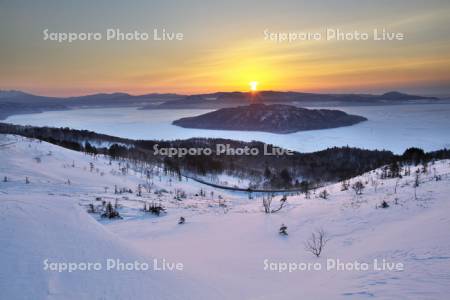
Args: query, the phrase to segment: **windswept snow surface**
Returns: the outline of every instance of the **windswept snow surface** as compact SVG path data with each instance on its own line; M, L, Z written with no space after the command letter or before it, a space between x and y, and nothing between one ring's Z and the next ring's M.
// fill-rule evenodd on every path
M155 171L149 180L132 164L126 174L122 172L125 162L110 161L107 157L93 157L39 141L8 135L0 135L0 288L2 299L366 299L447 299L450 292L450 161L438 161L427 166L427 173L419 173L420 186L414 189L415 171L421 167L411 166L411 175L398 179L380 179L381 170L375 170L349 181L353 183L360 180L366 185L361 196L351 189L341 192L341 184L334 184L318 190L308 199L303 195L288 195L287 206L277 213L264 215L261 198L255 194L251 200L247 194L218 190L190 180L171 177ZM154 257L159 261L183 263L182 271L128 271L106 270L106 259L119 259L126 262L153 262ZM54 262L102 262L104 268L99 271L58 272L44 269L44 259ZM319 259L305 250L304 243L317 228L323 228L330 238ZM103 220L99 215L86 213L89 203L100 209L103 201L115 203L117 199L122 220ZM168 212L158 217L141 211L144 203L161 203ZM374 270L373 263L375 258L382 267L382 261L403 266L403 270ZM320 265L321 269L279 271L284 262L293 266ZM348 270L349 266L357 266L352 262L367 263L370 269L364 271ZM327 262L348 263L344 270L327 269ZM114 194L114 186L132 189L132 193ZM280 236L277 231L283 222L288 228L288 236ZM331 194L326 200L317 196L324 188ZM140 183L144 188L141 198L136 194ZM180 215L186 218L186 224L177 225ZM379 207L383 199L390 205L387 209ZM278 207L280 195L273 200L273 208Z

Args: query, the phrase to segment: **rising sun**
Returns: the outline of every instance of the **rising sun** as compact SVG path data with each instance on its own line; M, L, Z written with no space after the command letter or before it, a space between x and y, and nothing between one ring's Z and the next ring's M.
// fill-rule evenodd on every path
M250 89L250 90L254 92L255 91L257 91L258 82L256 81L251 81L250 83L249 81Z

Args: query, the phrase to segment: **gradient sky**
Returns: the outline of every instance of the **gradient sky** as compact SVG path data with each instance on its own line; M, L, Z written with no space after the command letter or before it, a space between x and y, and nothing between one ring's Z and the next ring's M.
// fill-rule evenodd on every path
M197 0L135 1L47 1L12 1L0 0L0 89L17 89L39 94L61 96L120 91L136 94L155 92L198 93L202 92L248 90L248 81L259 81L259 89L329 92L381 92L393 90L433 95L450 95L450 1L396 0L387 1L383 0L265 1L201 1ZM322 32L327 28L339 28L345 31L369 31L383 27L389 30L403 32L406 36L405 41L340 41L307 41L282 44L264 40L264 29L274 32L305 31ZM167 42L145 41L87 41L61 44L44 40L42 31L47 28L54 32L104 32L108 28L118 28L124 31L151 31L156 28L184 33L184 40Z

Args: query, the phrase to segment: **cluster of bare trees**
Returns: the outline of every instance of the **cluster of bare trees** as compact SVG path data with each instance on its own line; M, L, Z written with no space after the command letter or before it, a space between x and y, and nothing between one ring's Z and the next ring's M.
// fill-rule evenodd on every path
M92 214L100 213L101 218L116 219L116 218L120 219L122 218L119 213L118 210L119 205L117 200L116 198L114 206L111 202L107 201L109 202L103 201L101 197L97 197L96 200L98 201L102 201L101 206L97 206L92 203L89 204L87 210L88 213L94 213Z
M146 204L148 203L144 203L143 211L146 212L159 216L160 216L161 213L165 213L166 211L166 210L162 205L161 203L151 202L153 203Z

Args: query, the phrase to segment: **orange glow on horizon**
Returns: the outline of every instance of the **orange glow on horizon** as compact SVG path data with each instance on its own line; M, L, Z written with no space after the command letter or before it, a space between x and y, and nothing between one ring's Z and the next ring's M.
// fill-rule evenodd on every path
M125 62L111 63L106 56L101 63L94 64L90 56L80 61L69 61L67 65L77 64L70 67L72 76L67 76L67 68L61 68L56 63L50 66L53 71L42 74L36 74L31 71L19 77L9 76L5 78L0 77L0 89L17 89L41 95L56 96L77 96L86 94L124 92L135 95L153 93L197 94L219 92L250 91L254 93L261 90L260 83L264 83L263 90L315 92L384 92L392 90L408 91L419 86L428 87L444 86L450 79L448 71L450 59L447 53L440 53L437 49L435 55L424 58L411 48L407 53L401 46L388 52L379 52L375 58L371 48L365 48L365 44L359 44L351 48L345 47L346 44L327 43L271 44L261 40L249 40L244 42L230 44L214 50L204 51L186 57L176 52L173 61L168 62L149 58L143 60L138 56L130 56Z

